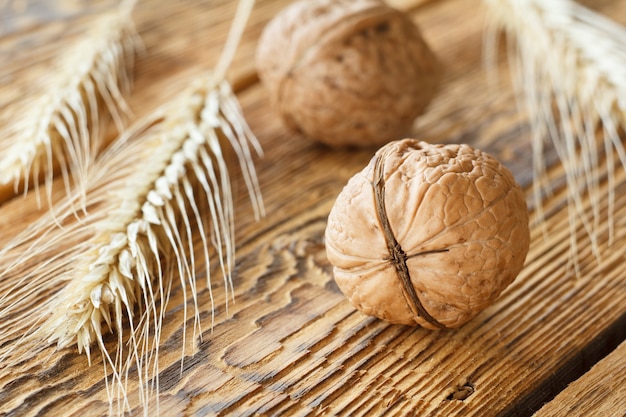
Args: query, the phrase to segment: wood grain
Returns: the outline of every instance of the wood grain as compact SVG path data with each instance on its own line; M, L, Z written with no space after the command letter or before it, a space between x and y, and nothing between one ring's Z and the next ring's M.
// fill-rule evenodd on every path
M594 415L619 416L626 415L626 342L624 342L608 356L600 361L588 372L580 378L572 383L554 399L542 407L534 416L539 417L552 417L565 416L578 417Z
M557 164L549 171L556 188L546 202L547 222L534 228L526 268L496 303L460 329L438 332L388 324L358 313L337 289L325 254L323 237L327 216L335 198L348 179L368 162L375 150L331 150L288 132L270 108L265 88L255 82L253 58L257 39L265 23L288 1L284 0L259 0L229 76L246 87L238 94L247 119L265 149L265 156L257 161L267 216L255 222L241 179L236 177L237 237L238 246L234 301L224 297L223 282L213 281L217 307L215 325L211 328L209 291L199 293L200 314L204 320L202 338L182 340L183 296L175 289L163 331L159 373L161 396L150 407L164 415L308 415L529 416L626 339L626 274L624 270L626 235L626 172L618 172L615 241L609 247L607 220L599 224L602 260L594 258L580 231L582 276L576 279L568 265L568 229L561 169ZM398 1L394 3L410 12L446 66L443 88L426 115L417 121L411 135L434 142L468 143L489 152L504 162L526 188L531 185L531 157L526 116L516 105L504 57L499 62L499 78L489 83L481 63L483 11L478 0ZM235 7L234 2L187 0L179 2L153 1L139 4L136 13L137 27L147 47L136 63L134 92L130 101L137 118L148 113L200 73L214 65ZM102 415L110 412L101 358L95 357L90 368L85 357L71 348L56 351L53 347L11 369L0 365L0 416ZM34 196L16 198L0 208L2 243L37 216ZM617 0L597 3L598 10L626 22L626 12ZM138 414L137 379L132 379L129 400L134 414ZM107 345L113 349L117 337L109 335ZM181 362L183 343L187 353ZM615 353L623 357L623 347Z

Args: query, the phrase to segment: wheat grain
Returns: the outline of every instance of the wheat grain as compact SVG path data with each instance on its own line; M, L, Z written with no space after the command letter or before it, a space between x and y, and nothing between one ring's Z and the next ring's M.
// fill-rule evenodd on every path
M257 218L264 213L252 158L253 152L261 153L260 146L247 124L231 89L224 78L237 43L249 14L254 1L241 1L226 49L215 71L195 81L188 90L143 120L138 121L93 163L86 178L83 213L72 211L80 196L72 193L0 252L5 262L0 269L0 340L16 342L0 344L0 362L9 366L54 344L59 348L75 345L90 358L94 344L102 355L106 374L113 368L112 378L106 382L111 400L120 399L118 414L131 409L126 395L130 372L136 372L140 382L139 401L145 407L158 388L160 335L169 297L177 279L183 299L184 314L181 358L185 357L189 304L193 309L192 341L201 333L198 303L197 273L199 252L207 272L207 289L213 307L209 261L216 255L227 294L233 290L232 275L234 263L234 209L230 183L231 173L224 144L234 151ZM103 335L109 330L117 334L117 349L112 353L106 348ZM193 236L199 236L201 247L197 251ZM51 224L54 218L63 228Z
M585 228L595 255L600 259L597 231L601 217L600 208L602 199L608 199L609 242L613 240L615 175L619 165L626 168L626 155L618 130L626 126L626 28L570 0L485 0L489 14L486 44L487 55L493 54L496 34L501 28L510 35L509 54L515 82L530 119L533 153L534 197L541 222L541 201L545 192L549 192L549 186L544 181L546 169L543 156L547 146L553 146L564 168L568 191L567 195L570 229L570 260L578 273L576 228L581 225ZM592 203L590 211L583 208L582 197L586 192ZM605 177L609 184L609 193L603 193L599 185ZM606 170L599 169L602 158L607 158ZM598 125L601 130L598 143Z
M13 251L22 254L12 261L5 257L6 266L0 276L7 284L0 284L0 340L13 340L25 329L37 327L29 343L38 344L45 339L61 348L75 344L89 356L94 343L107 356L102 336L108 327L120 337L118 352L104 361L116 369L115 378L119 383L132 366L136 366L144 382L158 375L156 359L161 326L173 277L177 277L187 306L187 293L195 311L192 337L195 341L200 329L197 302L195 247L192 236L200 236L203 260L209 272L209 253L214 250L217 254L226 292L233 288L232 273L234 258L233 228L234 224L229 168L223 152L222 142L226 140L238 156L242 173L247 182L257 217L263 213L257 181L251 161L252 147L261 150L246 124L228 84L208 77L171 105L158 112L148 130L139 129L105 153L93 167L86 195L86 214L77 221L71 213L72 202L68 200L32 226L40 232L30 234L31 242L20 238L20 246L12 245ZM123 341L126 319L130 327L134 363L122 361ZM63 224L62 230L49 225L46 234L40 231L53 217ZM42 263L25 272L21 266ZM14 353L12 348L3 354L6 361ZM211 277L207 274L207 287L213 301L210 283ZM151 330L154 334L151 344L147 342ZM201 207L203 202L208 209L205 216ZM4 277L19 275L19 280Z
M40 181L45 184L47 197L50 202L53 177L56 171L62 176L68 193L74 185L84 190L81 185L89 167L103 144L104 132L101 128L101 119L105 113L112 117L120 132L125 122L125 117L130 111L124 99L130 84L129 69L137 40L131 18L132 2L125 2L121 7L99 16L81 40L61 54L45 77L46 90L22 105L5 108L5 119L12 120L2 132L0 140L0 203L21 191L26 193L31 185L38 189Z

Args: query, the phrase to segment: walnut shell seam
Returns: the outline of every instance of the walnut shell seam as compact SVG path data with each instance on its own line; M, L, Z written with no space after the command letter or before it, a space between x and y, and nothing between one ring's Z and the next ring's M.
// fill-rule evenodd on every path
M403 295L408 305L416 316L420 316L435 327L442 329L447 327L429 314L420 300L416 290L411 281L410 274L407 264L407 256L393 233L387 213L385 203L385 195L384 162L387 155L384 154L377 157L374 167L374 173L375 183L372 184L375 196L375 208L381 224L389 253L389 259L393 264L397 272L402 285L402 289ZM445 252L449 249L439 249L441 250L429 251L417 254L415 256L439 252Z

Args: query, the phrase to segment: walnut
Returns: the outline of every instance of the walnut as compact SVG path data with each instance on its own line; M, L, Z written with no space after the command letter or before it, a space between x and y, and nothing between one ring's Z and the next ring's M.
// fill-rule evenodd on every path
M380 0L307 0L294 3L278 14L263 31L257 50L257 67L260 78L270 93L272 103L282 116L287 126L327 145L336 146L354 145L359 146L381 145L406 134L417 116L423 113L435 94L441 77L440 65L422 37L418 29L406 14L387 6Z
M390 142L377 152L366 168L352 177L337 199L330 213L325 236L327 256L334 268L334 277L340 289L360 311L393 323L421 326L432 329L459 327L492 303L521 271L529 248L529 220L524 194L510 172L494 158L467 145L435 145L411 139Z

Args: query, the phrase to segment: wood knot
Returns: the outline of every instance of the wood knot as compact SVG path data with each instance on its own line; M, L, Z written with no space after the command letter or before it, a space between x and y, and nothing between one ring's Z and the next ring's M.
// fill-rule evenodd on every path
M453 392L445 399L450 400L454 400L463 401L473 394L475 390L474 384L468 382L462 385L457 386Z

